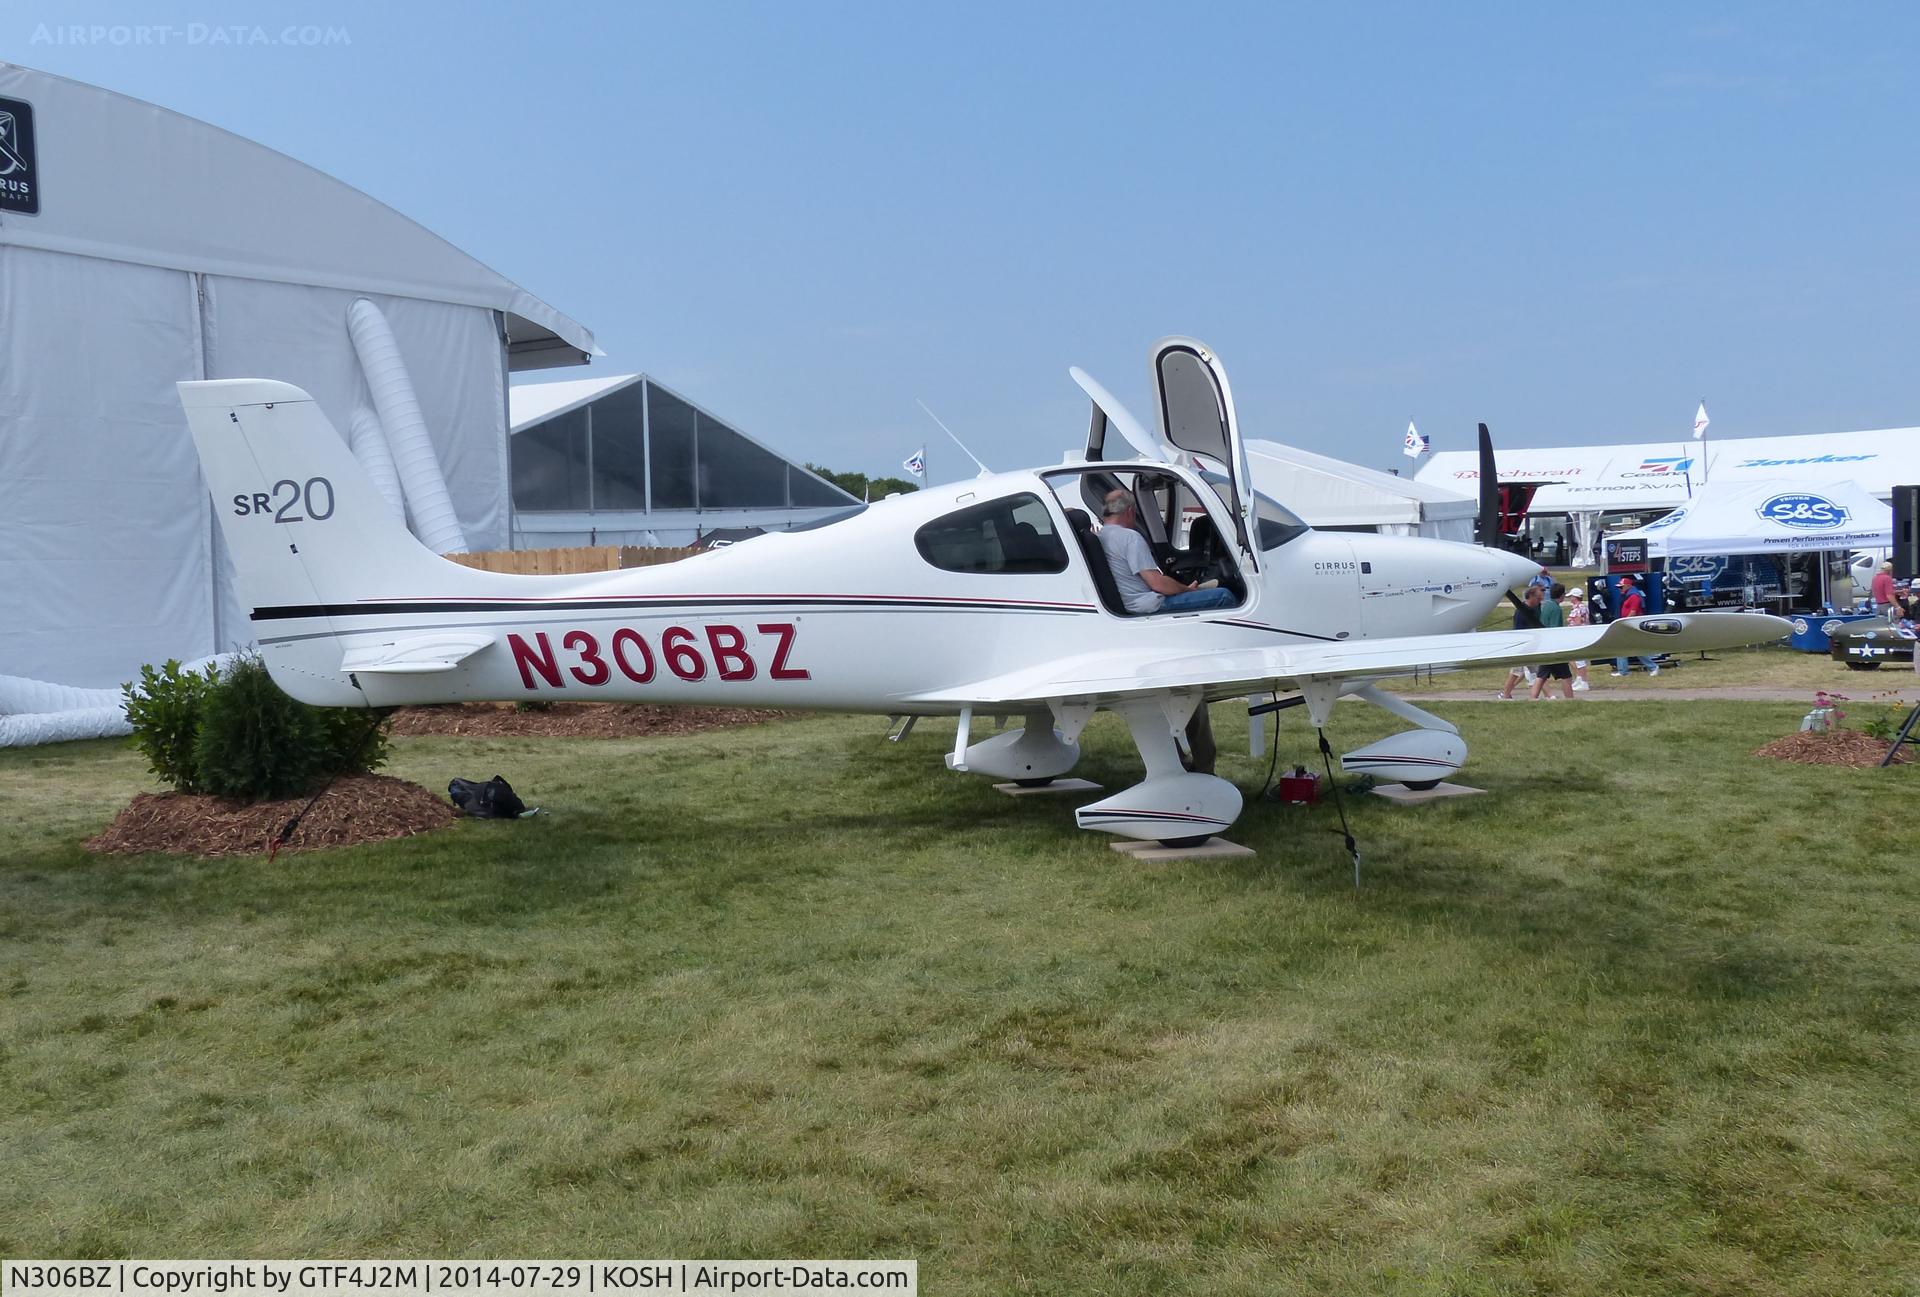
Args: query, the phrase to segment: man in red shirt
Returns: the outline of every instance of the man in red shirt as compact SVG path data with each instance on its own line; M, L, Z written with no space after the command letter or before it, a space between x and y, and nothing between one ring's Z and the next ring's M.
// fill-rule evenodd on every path
M1644 612L1644 600L1637 588L1634 576L1625 575L1620 578L1619 591L1618 618L1638 616ZM1629 673L1629 659L1623 656L1615 659L1614 677L1626 677ZM1640 661L1650 676L1658 676L1660 668L1651 657L1640 657Z
M1897 602L1891 562L1883 562L1870 581L1870 596L1877 613L1889 620L1897 620Z

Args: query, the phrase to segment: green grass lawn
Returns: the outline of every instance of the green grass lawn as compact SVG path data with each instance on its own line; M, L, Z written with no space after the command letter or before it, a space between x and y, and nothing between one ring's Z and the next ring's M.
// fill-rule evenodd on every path
M1235 830L1257 859L1142 866L1071 827L1070 799L1009 799L939 767L951 723L888 746L879 719L815 718L675 739L617 742L404 740L392 771L430 785L500 772L552 815L366 848L248 860L94 859L75 845L148 783L137 757L111 742L0 753L0 1255L918 1257L925 1293L1893 1293L1920 1286L1920 967L1914 770L1862 771L1768 763L1748 753L1797 724L1795 704L1651 702L1541 710L1436 703L1466 731L1482 796L1406 810L1366 797L1350 808L1366 861L1357 893L1332 810L1252 805ZM1116 787L1136 778L1124 731L1100 717L1079 773ZM1221 707L1222 772L1252 791L1265 771ZM1347 703L1336 713L1336 748L1395 729L1378 711ZM1281 759L1309 759L1307 735L1291 712Z

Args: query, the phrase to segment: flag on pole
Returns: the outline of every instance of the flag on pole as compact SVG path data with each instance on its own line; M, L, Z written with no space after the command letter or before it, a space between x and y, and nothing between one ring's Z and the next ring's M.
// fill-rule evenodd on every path
M1410 420L1403 444L1403 454L1411 458L1416 458L1431 447L1428 438L1418 432L1413 421Z
M1698 407L1693 426L1693 435L1696 440L1704 437L1710 422L1703 398Z
M914 476L924 478L925 470L924 447L910 456L903 464L904 469Z

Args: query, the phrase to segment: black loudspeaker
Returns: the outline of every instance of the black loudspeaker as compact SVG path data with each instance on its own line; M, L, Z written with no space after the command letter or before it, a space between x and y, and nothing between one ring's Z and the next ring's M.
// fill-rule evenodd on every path
M1892 488L1893 518L1893 535L1892 558L1896 579L1909 579L1920 574L1920 485L1897 485Z

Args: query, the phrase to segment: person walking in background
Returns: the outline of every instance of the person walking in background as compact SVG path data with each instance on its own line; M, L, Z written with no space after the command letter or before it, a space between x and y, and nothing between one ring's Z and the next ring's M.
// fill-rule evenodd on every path
M1553 662L1536 667L1537 677L1530 696L1535 699L1545 697L1551 700L1552 696L1548 691L1552 680L1562 680L1565 699L1573 700L1572 672L1568 662ZM1565 626L1565 613L1559 602L1566 592L1564 586L1554 582L1539 605L1538 614L1543 629L1556 629Z
M1513 617L1513 625L1516 630L1542 629L1541 610L1543 598L1543 589L1536 585L1529 585L1524 594L1522 604L1516 608ZM1522 666L1512 666L1509 671L1504 687L1498 696L1500 700L1513 700L1516 685L1526 678Z
M1644 602L1633 576L1625 575L1620 578L1620 597L1618 620L1641 615L1644 610ZM1614 677L1626 677L1630 670L1629 658L1623 656L1615 659ZM1639 660L1650 676L1658 676L1660 668L1653 658L1643 656Z
M1563 610L1566 625L1570 627L1584 627L1590 624L1588 602L1583 591L1578 588L1566 590L1562 587L1555 587L1556 595L1564 593L1565 599ZM1573 678L1569 688L1576 693L1590 691L1587 660L1574 660L1571 664Z
M1877 614L1891 622L1899 618L1899 605L1896 595L1892 562L1883 562L1876 571L1870 582L1870 596Z

